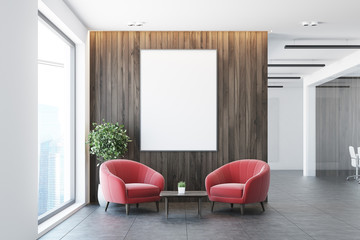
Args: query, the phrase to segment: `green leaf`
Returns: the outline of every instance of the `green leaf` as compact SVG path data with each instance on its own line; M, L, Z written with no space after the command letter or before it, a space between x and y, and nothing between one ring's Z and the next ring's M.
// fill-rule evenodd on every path
M127 151L127 145L131 141L128 135L126 135L126 129L124 129L124 125L115 124L108 122L106 122L105 122L104 118L102 124L93 123L94 129L90 131L86 144L89 144L90 148L90 153L97 156L97 158L100 162L121 157L125 155Z

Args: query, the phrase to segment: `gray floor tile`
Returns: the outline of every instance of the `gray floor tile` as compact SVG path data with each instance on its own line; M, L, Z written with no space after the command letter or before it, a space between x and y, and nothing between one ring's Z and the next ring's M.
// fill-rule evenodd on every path
M245 214L241 215L239 205L235 204L232 210L229 204L221 203L216 203L214 212L211 212L211 204L207 202L202 202L202 218L198 219L196 202L170 202L169 218L165 218L164 202L160 202L160 212L156 212L155 203L143 203L138 209L132 204L129 217L125 213L125 206L112 203L106 213L103 208L96 205L86 206L67 220L41 238L46 240L67 239L87 239L91 240L102 239L106 240L133 239L168 239L172 240L181 239L232 239L275 240L289 239L293 240L322 239L332 240L353 239L360 239L360 184L345 181L343 177L303 177L301 171L272 171L268 202L264 205L267 211L263 212L259 204L248 204L245 208Z
M249 239L249 235L245 232L241 231L237 231L233 230L234 231L218 230L210 229L206 230L192 229L193 230L188 230L188 239L191 240L216 240L220 239L225 240L247 240Z
M125 239L186 239L186 225L185 220L181 219L158 220L142 219L136 219L134 223L127 234Z
M292 232L252 232L248 233L249 237L249 239L254 240L313 240L314 238L305 233L300 231L296 233Z
M341 230L333 231L330 229L321 231L319 230L308 233L315 239L318 240L358 240L360 239L359 230Z

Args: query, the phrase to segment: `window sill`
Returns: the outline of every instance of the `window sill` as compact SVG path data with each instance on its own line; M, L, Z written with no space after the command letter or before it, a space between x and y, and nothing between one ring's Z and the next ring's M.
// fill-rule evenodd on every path
M38 238L42 237L45 234L54 228L59 224L64 221L83 207L85 206L85 203L74 203L74 204L70 206L61 212L52 217L44 222L38 225Z

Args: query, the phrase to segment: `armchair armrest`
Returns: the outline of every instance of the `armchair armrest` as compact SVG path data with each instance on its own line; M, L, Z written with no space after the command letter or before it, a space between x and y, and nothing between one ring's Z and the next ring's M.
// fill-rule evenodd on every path
M161 192L164 189L165 181L164 177L159 173L153 170L152 176L151 177L148 183L159 187Z
M208 196L210 196L210 190L212 186L219 184L224 183L224 178L222 172L222 168L219 168L207 175L206 179L205 180L205 186Z
M118 177L113 174L106 168L101 167L100 170L100 181L104 197L106 201L111 202L123 204L126 203L127 195L125 183L122 179Z
M258 174L252 177L245 183L243 197L243 201L248 203L252 203L261 202L265 200L266 199L269 187L270 179L270 170L268 166L264 166L264 169Z

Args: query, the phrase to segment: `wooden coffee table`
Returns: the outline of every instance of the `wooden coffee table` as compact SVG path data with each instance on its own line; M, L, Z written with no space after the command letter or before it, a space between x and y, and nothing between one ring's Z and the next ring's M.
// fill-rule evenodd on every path
M191 197L198 198L198 215L200 219L201 217L201 200L203 197L207 197L207 195L206 191L185 191L185 193L184 194L180 194L176 191L163 191L160 193L160 197L164 197L165 199L165 210L166 218L168 218L169 205L168 198L175 197L181 197L179 198L187 197Z

